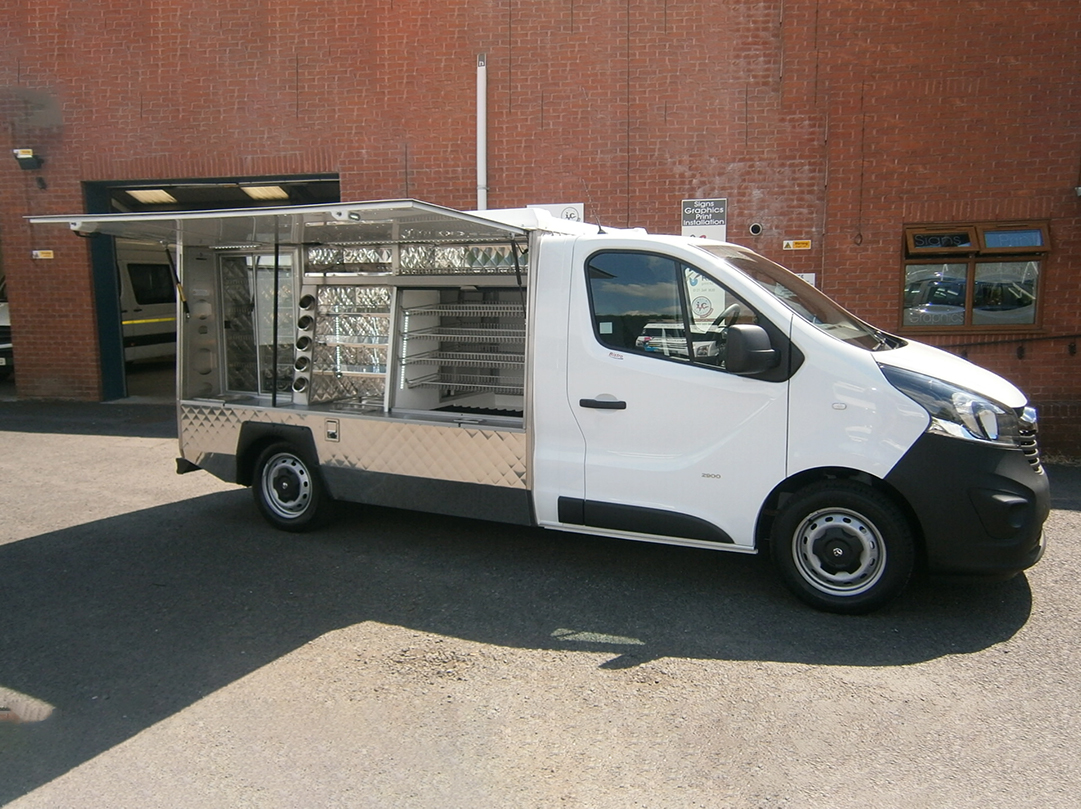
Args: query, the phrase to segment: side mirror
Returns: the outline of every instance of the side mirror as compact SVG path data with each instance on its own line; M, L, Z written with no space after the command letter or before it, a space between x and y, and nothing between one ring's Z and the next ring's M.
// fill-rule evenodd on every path
M754 375L765 371L776 366L780 359L780 353L772 347L768 334L761 326L749 324L737 324L728 328L726 349L725 368L728 372L740 375Z

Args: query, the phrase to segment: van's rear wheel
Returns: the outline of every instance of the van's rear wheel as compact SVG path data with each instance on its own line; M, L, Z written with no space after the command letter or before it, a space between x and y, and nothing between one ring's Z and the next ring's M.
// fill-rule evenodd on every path
M881 607L898 596L906 586L914 565L914 539L907 519L887 496L864 485L849 481L823 481L794 494L785 504L775 521L771 537L771 552L782 579L800 599L818 609L842 613L865 613Z
M318 470L288 443L280 442L268 446L260 455L256 463L252 489L256 504L263 516L274 526L288 531L299 532L310 530L318 525L328 499L318 474Z

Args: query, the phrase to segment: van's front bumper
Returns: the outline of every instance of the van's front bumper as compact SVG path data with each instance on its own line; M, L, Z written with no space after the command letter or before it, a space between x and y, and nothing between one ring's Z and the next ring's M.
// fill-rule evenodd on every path
M1044 551L1043 525L1051 508L1048 477L1020 451L933 434L923 434L885 479L909 502L924 538L929 569L934 572L997 577L1008 576L1035 565Z

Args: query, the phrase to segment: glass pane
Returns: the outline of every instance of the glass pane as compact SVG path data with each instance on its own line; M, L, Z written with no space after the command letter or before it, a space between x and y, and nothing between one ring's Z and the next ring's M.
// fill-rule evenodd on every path
M175 290L171 266L166 264L129 263L128 271L133 293L137 302L141 305L166 304L171 304L175 302Z
M258 336L261 376L260 392L271 393L276 386L279 392L290 391L292 381L293 345L295 334L292 264L292 255L279 255L277 270L274 255L261 255L257 257L256 291L258 319ZM275 317L275 275L277 275L277 314ZM278 364L275 373L275 356Z
M1040 229L1007 230L984 230L984 236L985 244L988 249L1039 247L1043 247L1043 235Z
M972 242L970 230L965 231L926 233L912 233L912 250L954 250L958 248L970 247Z
M595 326L600 341L605 345L622 350L632 350L686 359L689 355L680 306L676 261L665 257L641 254L612 252L595 255L589 262L588 271Z
M221 259L221 274L225 344L226 386L228 390L253 392L257 390L257 359L254 335L253 315L255 304L251 292L251 270L249 256L228 256Z
M684 271L685 294L690 310L691 334L694 362L724 368L728 327L737 324L754 324L758 322L757 314L748 304L711 278L686 265Z
M226 383L229 390L236 391L270 393L276 386L279 392L291 391L293 353L292 346L295 336L292 264L292 256L286 253L278 257L277 373L275 373L275 263L272 255L223 256L221 260L225 329Z
M903 322L905 326L939 327L965 325L966 282L968 265L964 263L941 263L937 264L912 264L906 266L903 311Z
M724 260L731 266L744 273L805 320L835 338L872 350L884 348L883 333L861 321L814 287L785 268L767 259L731 245L714 246L700 248ZM741 320L737 322L758 322Z
M976 266L973 302L973 325L1026 325L1035 323L1035 308L1039 270L1039 261L1016 261L1012 262L992 262L980 263Z

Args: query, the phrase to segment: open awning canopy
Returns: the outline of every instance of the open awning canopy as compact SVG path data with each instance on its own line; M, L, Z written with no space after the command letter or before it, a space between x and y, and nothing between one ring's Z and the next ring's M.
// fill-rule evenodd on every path
M32 224L65 224L81 235L104 234L123 238L216 249L255 248L275 245L292 246L349 246L403 244L468 244L505 243L527 235L527 227L414 200L392 200L341 204L205 211L128 214L97 214L28 217Z

